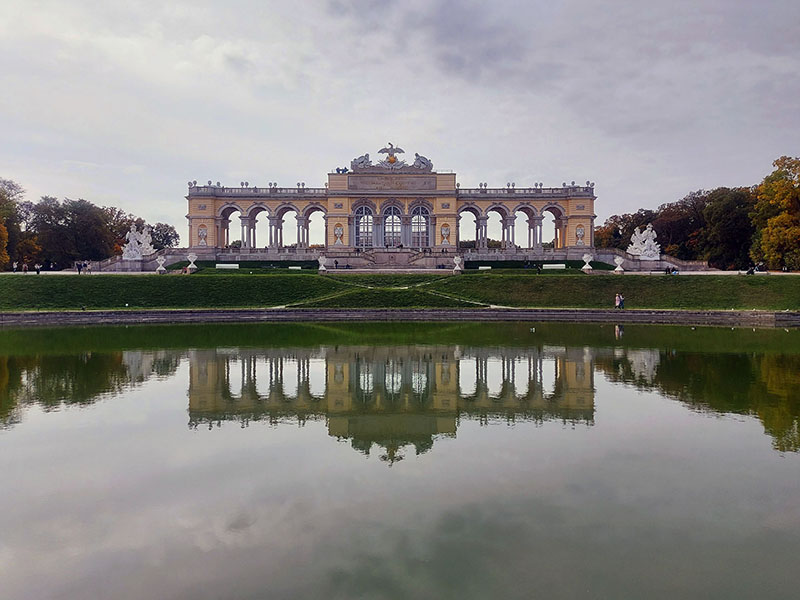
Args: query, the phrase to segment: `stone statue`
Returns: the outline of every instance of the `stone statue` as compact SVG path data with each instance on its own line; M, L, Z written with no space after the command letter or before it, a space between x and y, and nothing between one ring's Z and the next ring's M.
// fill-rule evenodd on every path
M198 230L198 246L207 246L207 240L208 230L204 227L200 227Z
M122 258L125 260L139 260L142 258L141 245L141 238L139 233L133 225L130 230L127 232L125 237L127 241L123 248Z
M155 249L153 248L149 226L142 229L142 233L138 232L135 226L133 225L125 237L127 241L123 249L122 258L125 260L140 260L144 257L154 253Z
M157 273L162 274L166 273L166 268L165 270L164 263L166 262L166 258L163 256L158 256L156 260L158 266L156 270Z
M433 166L431 161L427 158L416 153L415 154L415 160L412 166L415 168L426 171L431 171Z
M361 169L366 168L372 166L372 164L368 152L366 154L356 158L351 161L351 170L355 171Z
M334 228L334 236L335 238L334 245L343 245L343 234L344 232L342 224L337 223Z
M443 224L441 227L442 245L450 245L449 238L450 232L450 228L449 224Z
M616 256L614 259L614 263L617 265L614 271L617 274L622 274L624 273L624 269L622 267L623 261L624 263L624 258L620 256Z
M648 224L645 231L641 232L638 226L636 227L631 237L631 243L627 249L629 254L639 257L640 260L658 260L660 257L660 245L655 242L657 235L653 229L652 224Z
M150 227L145 227L140 235L140 249L142 257L150 255L156 252L152 244L151 231Z
M454 273L461 273L463 269L461 265L462 261L462 257L458 256L454 256L453 261L454 259L455 266L453 270Z
M322 273L327 271L327 269L325 265L327 261L327 259L324 255L320 254L318 258L319 267L318 268L318 272Z
M589 264L593 259L593 255L589 253L585 253L582 257L582 261L583 260L585 264L581 267L581 270L585 272L591 271L592 269L591 265Z
M585 235L585 230L583 226L579 225L576 229L576 245L581 246L585 245L584 239Z
M187 271L190 272L197 270L197 265L196 267L195 262L198 258L198 255L194 254L196 253L191 253L186 256L186 257L189 262L189 264L187 267Z

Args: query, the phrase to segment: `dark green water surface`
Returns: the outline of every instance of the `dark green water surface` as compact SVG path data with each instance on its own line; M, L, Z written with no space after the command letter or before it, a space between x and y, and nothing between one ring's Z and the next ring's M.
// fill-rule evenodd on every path
M326 324L0 329L0 597L10 599L511 598L798 598L800 581L800 331L562 324Z

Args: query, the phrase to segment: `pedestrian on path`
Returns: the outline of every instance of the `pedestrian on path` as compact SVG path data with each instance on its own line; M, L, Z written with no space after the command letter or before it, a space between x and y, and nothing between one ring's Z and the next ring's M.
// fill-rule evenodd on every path
M614 306L615 310L621 308L621 296L618 292L615 297Z
M28 267L26 262L23 262L22 268L22 272L23 274L27 274L28 270Z
M619 296L620 300L619 303L619 307L620 309L624 309L624 303L625 299L623 295L621 293Z

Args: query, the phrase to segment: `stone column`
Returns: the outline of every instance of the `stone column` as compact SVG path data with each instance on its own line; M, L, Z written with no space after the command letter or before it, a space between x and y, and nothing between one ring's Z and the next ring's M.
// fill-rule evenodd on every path
M540 216L538 217L533 217L534 237L534 249L539 253L542 249L542 231L543 221L544 217Z
M412 217L409 215L401 215L401 242L405 248L411 247L412 234L411 229Z
M247 218L243 216L240 216L241 226L241 247L243 248L247 247L247 240L248 236L247 225Z
M384 245L383 217L377 215L373 217L373 247L378 248L383 247Z
M488 231L487 233L488 216L480 216L476 218L478 233L476 237L476 247L482 249L488 249Z

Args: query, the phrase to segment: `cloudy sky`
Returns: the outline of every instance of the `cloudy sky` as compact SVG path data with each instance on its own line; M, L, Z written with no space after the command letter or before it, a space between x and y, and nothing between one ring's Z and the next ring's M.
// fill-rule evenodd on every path
M186 181L265 184L322 186L327 172L368 151L373 155L388 141L431 158L437 170L455 170L462 186L531 185L560 186L563 181L596 181L598 223L613 214L676 200L694 189L757 184L779 155L800 155L800 4L795 0L546 1L354 0L183 2L141 0L4 0L0 5L0 133L0 176L20 182L34 201L44 194L87 199L99 205L115 205L153 221L168 221L185 235Z

